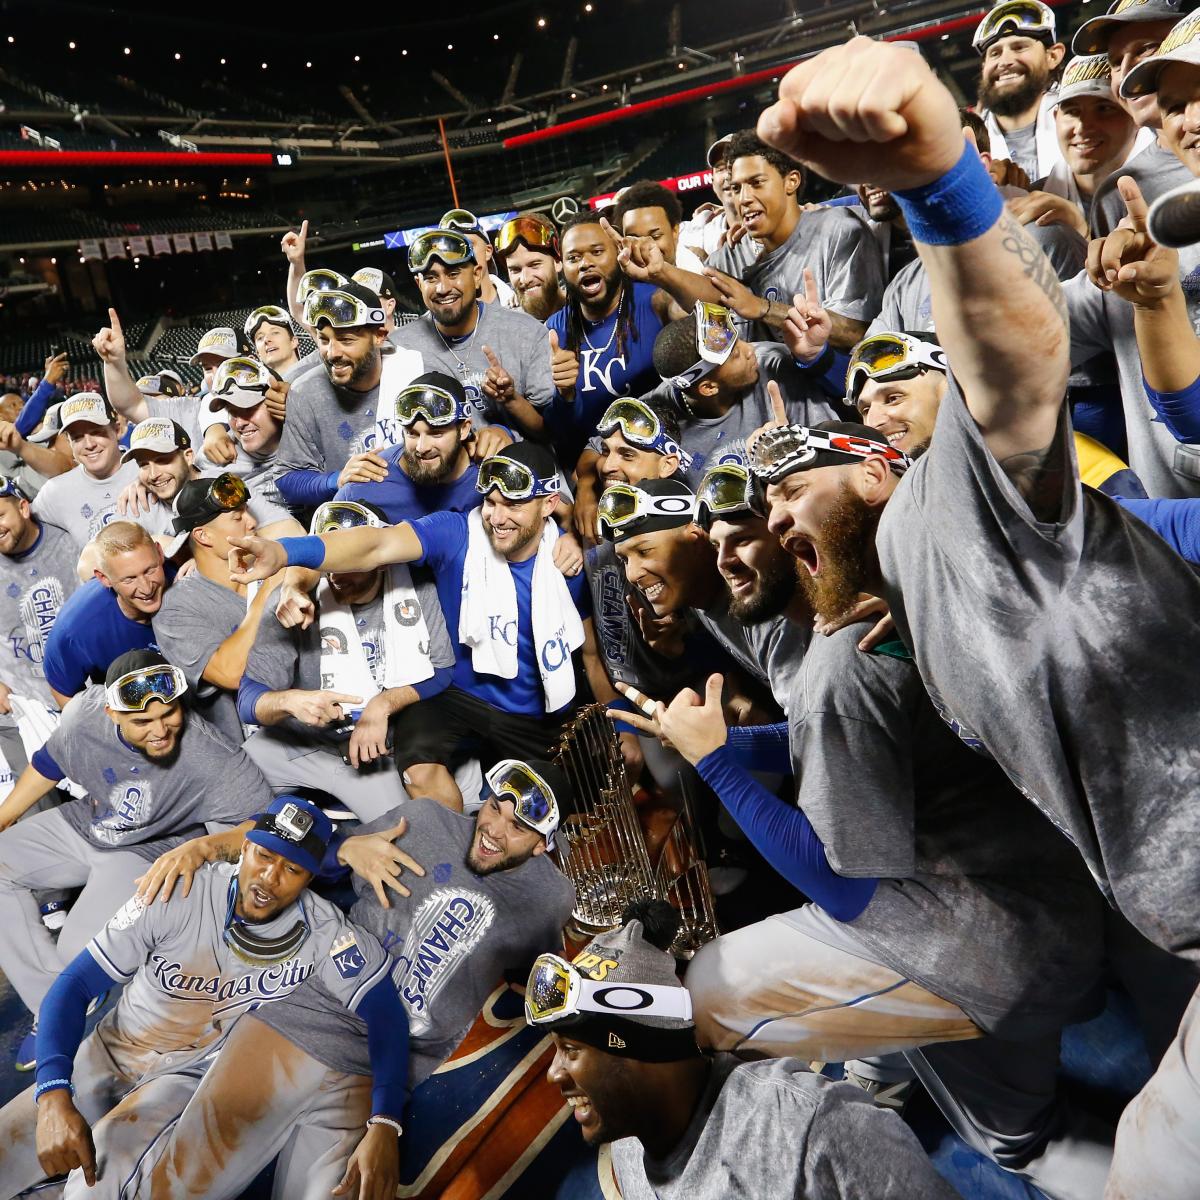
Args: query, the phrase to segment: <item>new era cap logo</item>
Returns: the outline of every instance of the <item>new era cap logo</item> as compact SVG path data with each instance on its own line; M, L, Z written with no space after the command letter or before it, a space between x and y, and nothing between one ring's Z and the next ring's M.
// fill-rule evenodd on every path
M608 1040L607 1044L610 1049L622 1049L626 1048L626 1042L614 1033L610 1032L608 1036Z

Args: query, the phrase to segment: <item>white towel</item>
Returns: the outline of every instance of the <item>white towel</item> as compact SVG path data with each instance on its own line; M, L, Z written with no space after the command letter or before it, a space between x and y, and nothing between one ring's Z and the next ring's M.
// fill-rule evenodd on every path
M378 454L389 446L402 443L403 437L402 428L396 418L396 400L400 392L413 380L425 372L423 357L419 351L398 347L386 342L381 362L381 374L376 419L371 442L364 448Z
M61 713L48 708L43 702L35 698L26 697L13 693L10 697L12 712L17 721L17 726L28 760L32 762L33 755L44 746L61 721ZM86 790L69 779L64 779L59 786L70 792L74 798L86 796Z
M339 602L323 575L317 594L321 640L321 689L362 697L363 705L381 690L418 683L433 677L428 628L407 567L401 563L388 568L384 584L384 680L380 684L374 679L351 606Z
M458 632L461 643L472 649L472 665L477 672L505 679L516 678L518 671L517 637L510 643L493 632L517 626L518 613L515 583L507 560L493 548L483 528L481 510L477 508L468 513L468 544L464 567ZM553 562L553 550L560 534L552 521L545 521L531 580L531 623L547 713L557 711L571 700L575 693L574 672L570 664L570 654L584 643L583 625L565 579Z

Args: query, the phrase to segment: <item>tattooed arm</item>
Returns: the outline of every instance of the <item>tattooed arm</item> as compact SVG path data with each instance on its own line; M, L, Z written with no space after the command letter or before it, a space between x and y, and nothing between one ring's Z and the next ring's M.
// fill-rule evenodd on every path
M185 897L189 894L195 872L209 863L220 862L236 863L240 857L245 833L254 827L254 821L246 821L234 828L192 839L159 856L144 875L137 880L137 894L145 905L151 903L160 892L162 903L169 900L176 883L182 883L181 895Z
M956 246L918 246L929 277L936 328L969 410L989 448L1039 517L1053 516L1062 500L1063 455L1052 453L1069 369L1068 319L1065 303L1053 265L1007 212L990 230L972 241Z

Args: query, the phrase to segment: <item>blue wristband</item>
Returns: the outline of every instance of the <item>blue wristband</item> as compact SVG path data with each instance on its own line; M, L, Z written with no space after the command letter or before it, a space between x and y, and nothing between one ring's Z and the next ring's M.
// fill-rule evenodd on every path
M995 225L1003 213L1003 199L974 146L965 143L963 153L956 165L940 178L920 187L893 193L914 240L929 245L959 245L976 239Z
M286 550L288 566L296 566L319 570L325 560L325 548L320 536L310 535L298 537L284 537L279 539L279 544Z
M51 1090L68 1090L72 1097L75 1095L75 1089L70 1079L63 1078L56 1078L44 1082L36 1086L34 1099L36 1103L42 1095Z

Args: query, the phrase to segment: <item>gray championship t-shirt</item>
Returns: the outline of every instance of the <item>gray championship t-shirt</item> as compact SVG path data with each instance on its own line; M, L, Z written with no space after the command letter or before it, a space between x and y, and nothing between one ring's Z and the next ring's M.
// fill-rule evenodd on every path
M37 699L55 709L58 705L51 697L42 666L46 640L65 601L80 585L76 570L79 551L66 531L49 524L41 524L39 538L30 549L19 555L0 555L0 630L4 636L4 644L0 651L0 680L18 695Z
M281 474L291 470L340 471L352 456L374 449L374 433L379 397L379 386L364 392L334 387L323 365L320 370L310 370L293 383L288 394L287 413L276 458Z
M203 434L200 423L202 415L208 417L208 393L203 397L194 396L172 397L165 396L153 397L145 397L148 417L165 419L175 421L186 430L192 440L192 445L198 449L203 443Z
M865 955L959 1006L987 1032L1024 1037L1054 1032L1064 1021L1086 1015L1103 958L1103 902L1073 846L1020 797L997 766L961 743L941 720L927 696L915 666L893 642L893 653L862 653L856 644L872 625L866 622L813 639L794 680L788 729L798 801L824 846L831 866L842 876L880 878L874 897L859 917L836 928L865 948Z
M511 427L511 418L482 391L482 384L490 365L481 348L486 344L513 378L515 390L535 407L544 408L551 403L555 395L550 369L550 354L547 330L543 324L522 311L506 308L499 304L481 304L479 319L473 334L463 339L445 339L434 325L430 313L393 331L389 339L398 346L421 352L427 370L443 372L462 382L475 428L491 424L501 424Z
M98 534L105 525L120 518L116 512L117 497L128 485L137 481L139 468L133 460L120 465L114 474L103 480L96 480L79 466L48 481L33 502L33 513L43 522L57 526L68 533L79 552Z
M523 980L538 953L561 950L562 932L574 906L574 887L545 854L530 859L517 868L477 876L465 864L475 821L427 799L414 799L360 829L363 834L389 829L404 815L409 829L396 844L424 866L425 876L404 875L411 897L389 893L390 909L381 908L371 886L353 876L357 899L350 912L351 920L375 936L394 960L392 978L408 1013L410 1040L409 1081L415 1087L449 1057L507 971ZM365 1025L314 980L279 1004L257 1012L257 1017L334 1071L370 1075Z
M294 955L275 964L252 965L234 953L222 937L238 868L231 863L205 865L196 874L188 896L177 889L168 903L143 904L135 894L87 945L88 953L116 984L125 984L116 1008L106 1016L106 1045L118 1047L123 1070L154 1071L165 1053L174 1056L169 1069L178 1071L187 1064L186 1051L196 1049L195 1060L212 1057L212 1047L244 1011L280 1001L310 978L320 980L327 996L353 1011L368 991L385 978L390 962L375 937L350 923L335 905L307 890L272 919L254 927L257 935L263 939L282 938L301 920L310 931Z
M132 520L143 527L154 537L174 538L175 534L173 508L171 504L154 499L149 508L135 516L127 515L124 519ZM247 508L256 521L259 529L291 518L290 510L278 503L272 502L252 488ZM212 479L223 472L210 468L199 477ZM273 484L272 489L278 499L278 493ZM232 471L237 464L231 464L228 470Z
M227 465L214 464L202 454L196 455L196 466L202 477L214 477L224 472L229 472L241 477L251 490L257 505L268 506L266 519L259 518L260 524L268 524L289 514L286 503L278 490L277 481L285 469L279 461L277 451L262 456L250 454L237 442L237 438L231 434L237 448L235 460Z
M1118 170L1113 172L1098 185L1093 196L1089 219L1097 237L1108 236L1127 215L1127 208L1117 186L1119 179L1124 176L1134 178L1148 206L1168 190L1192 180L1193 176L1176 156L1156 141L1132 157Z
M693 610L700 621L724 649L752 675L769 688L776 703L786 715L793 697L795 680L813 634L811 625L800 625L781 616L748 625L735 619L729 612L727 597L709 608Z
M321 624L318 606L318 615L306 629L282 627L273 609L264 614L246 664L245 677L263 685L273 692L294 688L302 690L321 690ZM430 635L429 652L434 669L454 667L454 652L430 570L409 566L415 594ZM384 603L386 594L383 588L373 601L352 607L357 629L374 679L381 689L387 676L387 646ZM315 728L289 718L277 725L263 726L257 735L277 738L287 743L289 759L298 757L318 748L340 754L350 734L333 726Z
M1029 180L1035 180L1040 174L1039 169L1036 140L1037 126L1036 120L1023 128L1004 131L1004 139L1008 149L1009 158L1026 173Z
M216 650L240 625L246 616L247 602L244 596L194 571L181 577L164 593L162 605L152 620L155 641L167 659L183 671L188 681L190 706L236 745L242 742L244 734L236 708L236 695L203 680L203 673Z
M1200 945L1200 746L1197 741L1200 579L1155 533L1107 497L1080 486L1069 422L1063 413L1054 447L1067 466L1059 513L1049 522L1038 520L991 455L953 380L939 413L931 448L904 477L886 508L875 539L892 613L941 715L964 740L984 746L1024 794L1072 838L1102 888L1145 935L1168 950L1196 956Z
M156 761L125 744L105 710L105 688L94 685L73 698L63 712L62 721L35 759L44 754L61 772L86 790L86 797L66 803L59 810L75 830L96 848L130 850L150 860L185 840L207 833L206 824L232 827L266 809L272 793L260 771L241 750L195 713L188 713L175 755L166 762Z
M824 308L850 319L868 322L877 314L885 280L882 252L865 219L848 207L835 207L801 213L791 236L777 249L763 253L748 237L732 247L722 247L710 256L708 265L740 279L758 296L790 305L793 295L804 293L804 267L811 268ZM776 329L734 317L743 336L756 340L780 340Z
M612 1144L612 1165L624 1200L725 1200L772 1197L802 1200L883 1200L884 1196L913 1200L957 1200L958 1193L940 1177L914 1135L895 1112L876 1107L861 1089L814 1074L800 1061L788 1058L742 1063L729 1054L715 1057L708 1085L681 1141L664 1160L651 1159L637 1138L622 1139Z

